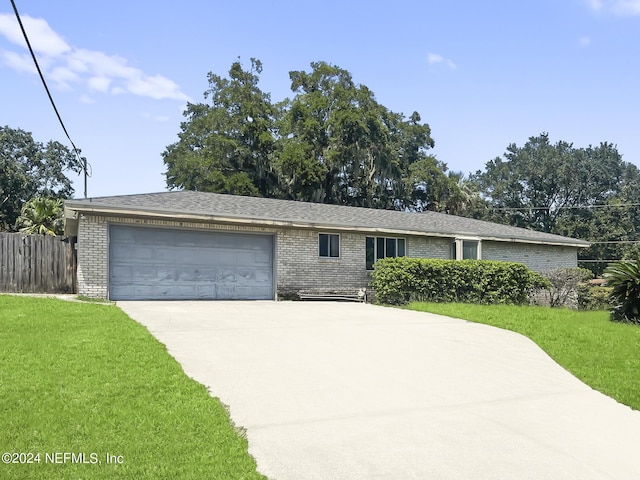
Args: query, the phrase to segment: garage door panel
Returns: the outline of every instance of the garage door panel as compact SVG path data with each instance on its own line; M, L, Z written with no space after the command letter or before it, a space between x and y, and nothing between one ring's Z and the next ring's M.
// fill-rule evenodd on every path
M150 285L133 285L132 292L134 297L149 298L157 295L157 292L154 292L154 287Z
M269 295L271 291L270 287L258 288L249 288L238 286L236 288L238 298L259 299L263 298L267 295Z
M211 255L205 256L205 260L208 264L224 266L233 266L237 265L237 252L227 250L227 249L216 248L211 252L216 252Z
M273 237L265 235L237 234L160 229L112 225L110 229L109 264L110 297L115 300L150 299L273 299Z
M218 270L216 278L218 283L223 284L236 283L236 271L222 268Z
M238 298L236 295L236 288L234 285L230 285L218 284L216 290L216 299L234 299Z
M122 299L131 296L130 287L126 286L112 285L110 287L110 298L115 299Z
M215 284L203 285L201 284L197 286L196 290L196 294L198 298L205 298L209 299L211 298L215 298L216 293Z
M252 270L240 269L238 272L238 282L245 282L254 283L256 278L256 272Z
M203 282L214 283L217 277L217 269L203 269L199 268L196 272L195 271L197 280Z
M118 280L123 279L130 278L132 274L130 266L122 265L117 265L111 264L110 278L111 280L115 279Z
M272 272L269 268L269 270L265 269L259 269L255 271L256 274L255 279L256 283L260 284L262 286L268 285L271 286L272 282Z
M254 257L255 263L261 265L270 265L271 263L271 256L263 253L257 252Z
M156 268L145 266L138 268L133 268L129 269L131 272L131 278L136 282L143 282L149 280L155 280L158 276Z

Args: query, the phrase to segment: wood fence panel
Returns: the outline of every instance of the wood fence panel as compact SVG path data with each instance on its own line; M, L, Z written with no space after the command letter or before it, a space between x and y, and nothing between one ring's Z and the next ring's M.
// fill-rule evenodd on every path
M27 235L16 233L0 232L0 292L29 293L76 293L77 278L76 273L77 264L76 251L76 237L55 237L47 235Z

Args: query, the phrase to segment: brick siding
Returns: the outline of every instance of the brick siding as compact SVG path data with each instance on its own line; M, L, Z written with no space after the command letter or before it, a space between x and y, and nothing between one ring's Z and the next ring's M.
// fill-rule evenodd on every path
M360 234L346 233L339 233L340 239L340 257L336 258L326 257L320 257L318 247L318 233L338 233L328 231L296 230L279 230L277 240L277 290L294 290L316 288L331 288L342 289L366 287L369 282L369 275L366 270L365 255L365 236Z
M528 267L533 271L551 270L559 268L573 268L577 267L577 248L560 246L488 241L482 241L482 258L488 260L494 260L524 263Z
M78 293L92 297L108 298L108 223L218 231L274 234L275 240L274 274L277 292L316 288L355 289L367 286L370 280L365 261L365 234L280 228L265 228L137 218L127 218L84 215L79 222L78 241ZM482 243L482 259L522 262L534 270L538 270L577 266L576 248L486 241ZM433 237L406 236L408 256L414 257L451 259L451 245L454 239ZM336 233L340 235L340 258L319 257L318 248L318 233Z
M449 259L451 258L451 246L454 239L437 237L407 237L407 256L420 258Z

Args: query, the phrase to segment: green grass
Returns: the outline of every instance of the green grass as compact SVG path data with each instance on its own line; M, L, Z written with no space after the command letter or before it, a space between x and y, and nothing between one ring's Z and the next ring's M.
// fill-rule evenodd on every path
M40 463L21 465L0 464L0 478L31 479L250 479L266 478L256 472L255 460L247 454L247 441L230 422L226 409L219 400L211 397L203 386L185 376L179 365L149 333L115 306L64 301L55 299L0 295L0 448L0 452L40 452ZM87 462L91 460L90 453L96 453L101 464L46 463L45 455L57 452L85 453ZM106 453L122 457L122 464L106 464Z
M451 304L417 302L409 305L410 309L435 313L490 325L521 333L534 341L558 363L585 383L635 410L640 410L640 327L610 321L608 311L579 311L530 306Z

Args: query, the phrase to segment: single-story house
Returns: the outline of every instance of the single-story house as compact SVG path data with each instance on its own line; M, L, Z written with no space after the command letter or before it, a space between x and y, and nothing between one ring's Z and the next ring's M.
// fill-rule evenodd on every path
M590 244L581 240L435 212L414 213L190 191L167 192L70 200L65 202L66 234L78 236L78 294L115 300L156 299L275 299L293 291L313 289L355 289L367 287L375 261L387 257L405 256L445 259L484 259L522 262L535 271L577 266L577 250Z

